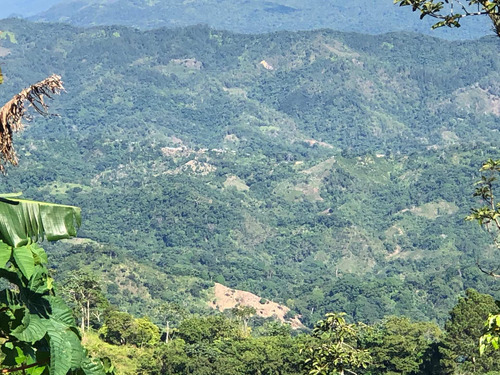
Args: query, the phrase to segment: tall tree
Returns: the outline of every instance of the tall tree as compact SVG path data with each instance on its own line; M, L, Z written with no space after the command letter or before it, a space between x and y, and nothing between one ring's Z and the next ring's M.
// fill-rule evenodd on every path
M475 221L490 235L497 250L500 249L500 203L496 198L495 186L497 183L500 172L500 160L488 159L482 166L480 170L483 174L480 181L476 183L477 187L474 195L481 198L483 205L477 208L473 208L471 213L466 219L471 221ZM488 347L492 347L497 350L500 349L500 314L491 311L486 323L486 327L480 339L480 353L483 354ZM478 267L483 273L496 278L500 278L499 270L500 266L497 261L497 257L494 258L495 263L491 264L491 259L488 265L484 265L484 261L477 259L476 263Z
M473 208L470 215L466 217L466 220L475 221L490 235L495 246L500 249L500 202L497 201L495 188L500 174L500 160L489 159L484 163L480 169L483 174L478 182L476 182L476 188L474 196L481 198L482 203L481 207ZM500 265L494 264L486 265L478 258L475 262L481 271L491 276L499 278L500 274L497 271Z
M358 347L358 327L345 321L345 313L328 313L323 320L318 321L313 330L312 335L312 339L302 350L306 355L305 365L310 375L349 374L355 374L358 369L366 368L371 361L371 357L368 351Z
M498 369L498 363L500 363L500 352L496 352L488 356L480 356L478 343L480 338L483 333L484 323L490 314L498 314L500 310L492 296L479 293L473 289L467 289L465 297L459 299L458 303L450 312L450 318L445 325L445 334L440 351L442 355L441 363L445 373L450 374L460 373L467 374L479 374Z
M432 352L437 343L440 339L442 333L438 326L434 323L428 322L413 322L409 319L405 317L390 317L373 327L373 329L369 329L365 339L364 345L369 351L373 359L373 363L371 369L374 374L415 374L420 373L425 361L429 361L432 357Z
M80 317L80 325L82 333L90 329L90 324L91 318L95 318L98 324L101 319L102 311L106 309L109 305L109 303L103 294L99 280L97 276L85 270L78 270L70 275L63 286L62 291L74 305Z
M248 321L249 323L250 318L256 314L256 309L254 307L238 305L231 310L231 314L237 318L241 323L241 331L242 337L248 337L250 334L250 330L248 326Z

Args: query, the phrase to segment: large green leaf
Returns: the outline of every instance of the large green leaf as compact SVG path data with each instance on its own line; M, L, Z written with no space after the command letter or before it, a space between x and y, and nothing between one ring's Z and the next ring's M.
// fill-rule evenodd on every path
M44 249L39 246L35 243L30 245L30 248L33 254L35 261L36 264L47 264L48 262L48 258L46 253Z
M49 369L50 375L66 375L71 368L73 363L72 353L73 355L73 340L67 335L71 334L75 334L71 331L63 324L52 321L51 327L48 327L47 331L50 342L50 365Z
M51 319L68 326L74 326L75 322L72 311L66 304L63 299L57 296L47 295L42 298L47 301L50 305L51 309Z
M36 263L34 270L32 277L29 281L28 286L29 291L36 294L41 295L47 292L51 289L48 284L49 277L47 268ZM28 298L32 298L29 295ZM34 261L36 262L36 257Z
M82 367L81 367L85 375L103 375L106 373L102 363L99 361L95 359L91 359L87 357L83 360L82 365Z
M22 341L29 342L33 343L42 339L45 335L47 331L45 326L46 322L36 314L27 314L23 321L23 325L17 327L15 330L11 331L11 335Z
M9 245L16 247L26 245L33 241L37 241L46 238L52 241L76 236L76 232L81 223L81 211L78 207L55 204L12 198L6 198L4 196L0 198L0 239Z
M72 353L71 354L71 369L74 370L81 368L83 359L85 358L85 352L81 344L80 338L73 330L69 329L65 331L66 340L71 344Z
M12 254L12 247L3 242L0 241L0 268L4 268L8 261L9 261Z
M21 271L24 276L29 280L33 274L35 270L35 261L31 249L27 246L21 246L13 249L13 257L17 265Z

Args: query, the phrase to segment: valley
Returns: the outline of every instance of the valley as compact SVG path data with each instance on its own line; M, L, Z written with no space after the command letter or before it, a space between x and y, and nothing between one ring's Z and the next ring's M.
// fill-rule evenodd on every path
M2 192L20 191L31 199L82 207L82 223L78 238L45 245L52 273L64 290L75 275L97 280L108 315L128 323L115 331L97 315L86 338L92 354L103 355L100 339L121 347L108 350L127 364L122 373L188 373L188 368L231 374L233 366L222 353L277 347L276 362L285 361L288 373L299 373L297 352L306 333L329 312L345 312L347 321L374 325L380 337L364 330L362 339L375 347L393 334L391 323L425 339L413 368L431 365L433 356L423 356L450 332L450 311L461 303L494 306L493 298L500 298L496 280L481 273L476 263L497 268L496 246L477 224L463 220L481 201L472 195L482 162L498 155L500 102L498 40L492 37L469 41L449 41L411 33L368 35L328 30L242 34L201 25L141 30L125 26L96 26L88 28L7 18L0 23L3 83L0 98L5 102L21 88L55 72L63 77L66 93L49 103L52 116L35 119L15 141L20 163L2 181ZM126 344L141 349L140 362L129 364L131 349ZM174 345L157 347L149 343L172 339L159 332L173 334ZM293 330L274 325L273 314L281 321L294 321ZM129 328L136 326L151 333L147 340ZM179 368L168 370L170 355L179 359ZM256 309L256 315L250 319L244 306Z

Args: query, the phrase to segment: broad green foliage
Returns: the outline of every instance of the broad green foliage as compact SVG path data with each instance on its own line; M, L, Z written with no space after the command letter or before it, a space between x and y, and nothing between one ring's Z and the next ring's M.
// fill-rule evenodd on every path
M0 237L7 244L15 248L21 247L30 243L40 241L45 238L50 241L61 240L59 239L70 238L76 235L76 229L81 225L81 217L80 208L71 206L32 201L0 196ZM27 253L19 256L31 256ZM16 250L13 255L16 257Z
M437 346L442 336L442 332L435 323L425 322L413 322L409 319L405 317L389 317L382 322L366 329L363 335L363 344L369 351L372 356L372 362L369 370L376 374L434 374L438 373L438 363L432 363L437 351Z
M192 316L180 325L177 337L166 344L158 344L154 346L152 352L145 353L139 359L140 363L137 373L146 375L173 374L183 374L187 373L198 374L241 375L264 374L273 374L294 375L303 374L302 366L303 356L299 354L299 346L304 341L302 337L291 337L289 332L276 335L256 336L251 335L241 336L237 324L222 316L212 317L198 317ZM187 342L179 336L188 339ZM208 325L213 322L213 326Z
M500 360L500 352L494 352L484 356L480 356L479 349L479 342L480 338L483 333L484 325L489 315L499 313L499 308L492 297L488 295L481 294L472 289L468 289L464 298L460 298L457 305L450 311L450 319L445 325L445 329L446 333L440 348L442 356L441 364L446 374L465 373L476 373L481 374L489 371L498 370L498 364Z
M216 316L198 317L194 316L183 320L179 326L179 330L178 337L189 344L193 344L212 343L217 340L228 338L236 338L241 337L241 332L236 322L233 322L221 316Z
M306 358L305 363L307 370L310 375L320 375L354 373L359 369L367 368L372 359L369 351L358 347L359 333L359 328L355 325L347 323L344 318L345 314L341 314L327 313L324 320L318 321L313 330L311 341L302 349Z
M0 277L7 280L13 286L0 291L0 338L3 339L1 349L5 357L1 365L9 371L15 368L24 369L30 374L64 375L69 374L104 374L102 365L92 362L87 356L80 342L81 337L76 327L72 312L62 299L54 294L52 278L48 275L46 252L40 247L31 241L32 237L37 239L45 235L49 238L68 238L73 235L77 225L69 221L79 217L79 209L67 206L53 206L49 220L45 221L47 212L43 208L46 204L1 198L0 207L0 220L2 224L0 250ZM24 220L15 221L16 217ZM10 219L14 225L9 226Z
M92 352L112 356L115 363L120 363L121 374L164 374L179 375L188 373L197 374L244 375L267 374L295 375L300 374L328 374L405 375L468 374L497 375L498 352L488 354L488 358L479 358L477 344L485 314L495 306L491 296L480 294L473 290L468 290L465 298L460 299L450 313L450 317L444 332L434 323L413 321L405 317L388 317L375 325L349 324L344 320L344 314L329 314L309 332L299 331L292 332L288 326L275 321L267 321L253 329L248 335L241 335L237 321L224 315L210 316L187 316L176 329L172 339L167 343L157 341L141 348L136 344L109 345L102 342L92 343ZM125 321L131 322L134 318L124 313ZM131 364L125 357L134 356L135 363ZM124 325L124 333L130 329Z
M112 310L104 311L104 323L99 331L102 337L105 341L116 345L122 344L131 344L139 347L155 345L159 342L160 338L159 328L150 321L148 317L135 319L129 313Z
M480 344L479 351L482 356L486 352L487 348L491 346L495 350L500 350L500 314L496 315L490 315L486 323L485 322L485 327L484 332L480 339Z

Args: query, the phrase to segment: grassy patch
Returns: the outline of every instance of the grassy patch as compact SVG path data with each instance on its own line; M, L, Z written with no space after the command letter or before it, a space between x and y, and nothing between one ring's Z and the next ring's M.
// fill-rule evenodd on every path
M89 192L93 189L91 187L79 184L73 183L65 183L57 182L45 186L44 189L48 190L51 195L65 195L72 191L76 193L81 192Z
M5 39L9 38L10 42L14 44L17 44L18 42L14 33L12 32L7 31L4 31L0 32L0 39Z
M250 189L249 188L244 181L239 178L239 177L233 175L231 176L227 176L227 177L224 183L224 187L228 188L230 187L234 187L239 191L247 191Z
M436 202L431 202L418 207L415 207L410 210L415 215L424 217L431 220L435 220L437 217L445 215L451 215L459 211L459 209L456 204L444 201L440 201Z
M85 347L93 357L109 357L116 369L116 373L120 375L132 375L137 373L137 367L138 363L136 359L149 350L145 348L139 348L129 345L122 345L118 346L109 344L101 340L96 332L87 332L84 336L82 342Z

